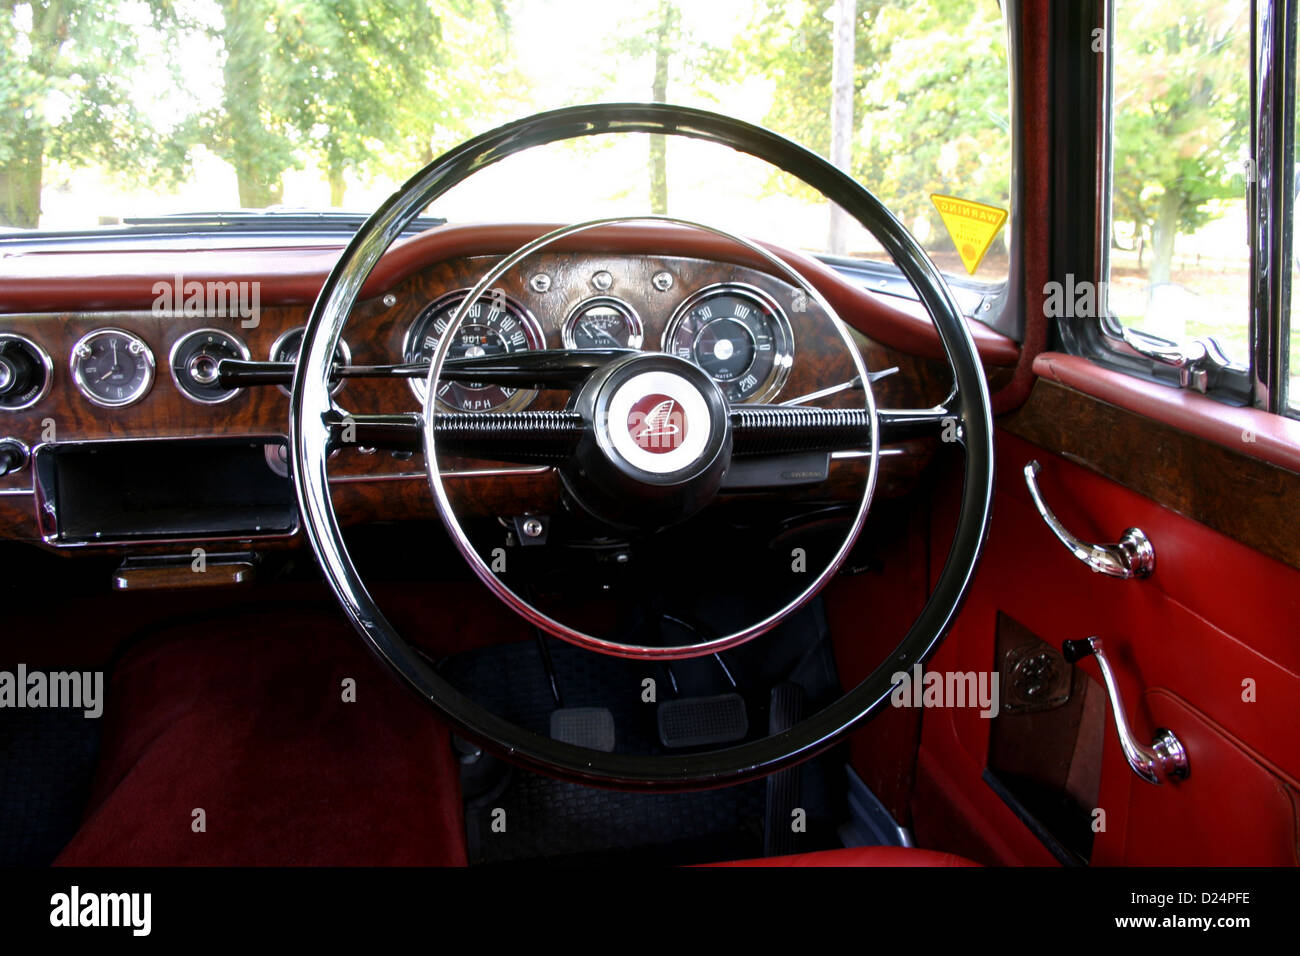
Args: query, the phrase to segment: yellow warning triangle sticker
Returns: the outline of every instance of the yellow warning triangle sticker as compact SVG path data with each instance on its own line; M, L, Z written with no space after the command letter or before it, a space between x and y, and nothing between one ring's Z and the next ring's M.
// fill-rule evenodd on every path
M1007 219L1007 210L977 202L939 194L932 194L931 199L941 216L968 273L974 275L992 242Z

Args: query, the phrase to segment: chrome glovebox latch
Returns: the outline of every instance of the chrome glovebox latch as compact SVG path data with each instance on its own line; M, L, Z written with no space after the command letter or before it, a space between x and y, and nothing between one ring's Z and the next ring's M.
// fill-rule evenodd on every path
M1082 640L1067 640L1063 642L1063 657L1072 664L1087 656L1095 656L1104 681L1119 738L1126 760L1137 775L1147 782L1158 785L1171 780L1187 779L1190 773L1188 756L1180 740L1172 731L1162 728L1157 729L1150 747L1142 745L1131 731L1115 677L1099 637L1093 636Z
M1047 506L1037 485L1036 476L1040 468L1038 460L1032 460L1024 468L1025 481L1036 509L1049 528L1068 550L1094 571L1122 579L1150 577L1155 567L1155 550L1149 538L1138 528L1132 527L1125 530L1117 544L1102 545L1085 542L1069 532Z

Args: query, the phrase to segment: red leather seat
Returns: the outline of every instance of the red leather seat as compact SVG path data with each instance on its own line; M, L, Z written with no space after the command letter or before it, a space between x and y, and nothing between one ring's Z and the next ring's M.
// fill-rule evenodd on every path
M889 846L868 846L864 847L845 848L778 857L751 859L712 864L716 866L815 867L976 867L980 864L950 853L912 848Z

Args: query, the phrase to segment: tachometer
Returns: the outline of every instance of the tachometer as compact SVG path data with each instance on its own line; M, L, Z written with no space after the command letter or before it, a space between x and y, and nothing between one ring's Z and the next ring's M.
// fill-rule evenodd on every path
M794 347L791 326L784 312L770 295L754 287L738 283L721 283L697 291L680 305L667 326L662 341L664 351L697 364L719 384L729 401L737 403L766 401L777 394L789 375Z
M490 293L468 307L467 315L455 333L448 354L449 359L509 354L544 347L544 337L535 319L517 302L499 293ZM439 386L437 398L440 408L450 411L504 411L521 409L531 402L537 392L498 385L442 381ZM440 297L423 310L409 328L404 345L404 362L430 362L459 307L470 290L459 290ZM426 385L424 377L408 379L418 398L424 402Z

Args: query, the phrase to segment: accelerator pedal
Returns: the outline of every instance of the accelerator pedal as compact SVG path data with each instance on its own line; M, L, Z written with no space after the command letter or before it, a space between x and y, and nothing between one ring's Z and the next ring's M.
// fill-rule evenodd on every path
M657 718L660 741L667 748L682 748L729 743L744 739L749 729L747 710L744 700L739 694L733 692L713 696L685 697L663 702L658 707Z
M792 825L795 810L799 807L802 797L802 767L797 765L770 775L766 781L766 802L764 826L764 855L768 857L792 855L802 849L798 844L797 835ZM769 719L769 734L774 735L788 730L802 719L805 709L805 693L802 687L794 683L786 682L773 687L770 698Z
M614 718L611 711L604 707L569 707L553 710L550 717L550 736L555 740L606 753L613 752L616 739Z

